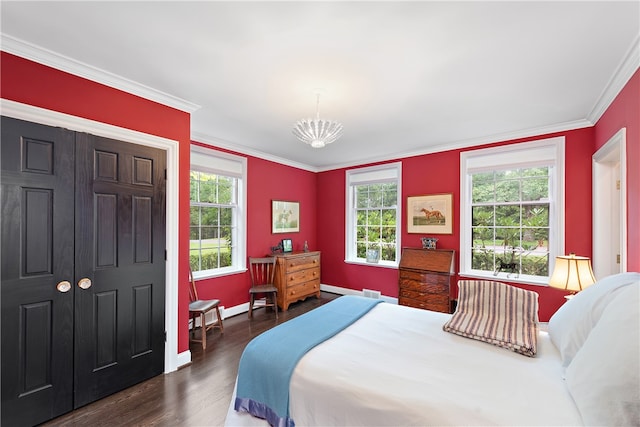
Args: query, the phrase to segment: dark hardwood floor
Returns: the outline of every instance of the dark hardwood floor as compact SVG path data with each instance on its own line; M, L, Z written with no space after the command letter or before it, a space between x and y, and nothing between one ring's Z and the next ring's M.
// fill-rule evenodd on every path
M263 309L255 311L252 321L248 319L245 313L224 320L224 335L217 328L209 332L207 339L207 349L203 352L200 343L191 343L192 363L172 373L158 376L50 421L44 426L119 426L123 425L130 426L219 426L223 425L232 395L240 357L245 347L252 338L273 327L339 297L339 295L323 292L320 298L310 297L305 300L290 305L288 311L279 313L279 318L277 322L273 312Z

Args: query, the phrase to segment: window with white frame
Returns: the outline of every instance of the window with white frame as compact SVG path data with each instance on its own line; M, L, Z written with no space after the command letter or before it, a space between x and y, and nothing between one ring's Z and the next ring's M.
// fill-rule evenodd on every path
M400 253L401 199L401 162L350 170L346 171L346 262L357 262L375 262L380 265L397 266Z
M474 277L495 278L534 283L547 284L556 255L564 254L564 136L531 142L470 151L461 153L461 219L460 274Z
M246 216L244 207L246 203L245 189L246 177L246 158L224 153L198 146L191 147L190 194L190 225L189 262L195 278L200 278L233 273L244 270L246 266L245 256L246 252Z

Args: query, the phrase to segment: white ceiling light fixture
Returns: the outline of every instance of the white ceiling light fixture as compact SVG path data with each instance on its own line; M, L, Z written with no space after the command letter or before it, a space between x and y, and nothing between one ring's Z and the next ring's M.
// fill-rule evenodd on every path
M308 118L299 120L295 125L292 132L298 139L314 148L321 148L337 140L342 135L343 127L341 123L335 121L320 119L319 112L319 103L320 93L316 91L317 101L317 113L315 119Z

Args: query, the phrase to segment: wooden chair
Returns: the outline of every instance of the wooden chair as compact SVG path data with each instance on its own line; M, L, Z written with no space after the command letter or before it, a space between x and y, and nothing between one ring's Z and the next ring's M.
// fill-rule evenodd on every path
M219 328L222 334L224 332L222 319L219 308L220 301L218 299L206 300L199 300L195 282L191 268L189 268L190 293L189 314L189 318L192 322L191 339L189 340L196 342L201 342L203 350L206 349L206 335L208 331L214 328ZM216 317L216 321L208 326L206 323L206 314L215 309ZM196 320L199 316L200 320L201 340L195 339Z
M277 294L277 289L274 284L276 259L275 257L258 258L254 257L249 257L249 266L251 279L250 298L248 317L252 318L254 308L271 307L275 310L276 320L278 317ZM263 299L256 300L256 295L264 295Z

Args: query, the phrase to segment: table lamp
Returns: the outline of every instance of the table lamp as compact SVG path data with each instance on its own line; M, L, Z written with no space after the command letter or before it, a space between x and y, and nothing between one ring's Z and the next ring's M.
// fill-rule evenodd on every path
M549 286L571 292L571 295L564 297L570 299L576 293L595 283L595 278L591 266L589 257L576 256L573 252L568 256L557 256L554 270L549 282Z

